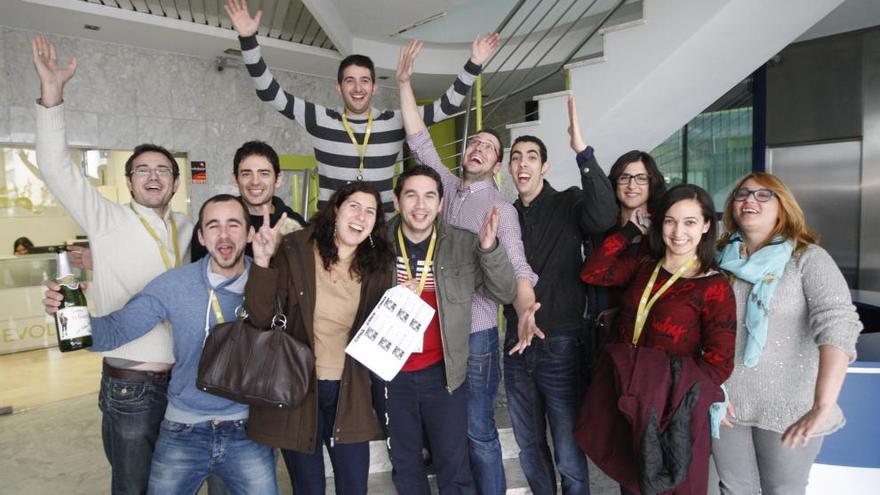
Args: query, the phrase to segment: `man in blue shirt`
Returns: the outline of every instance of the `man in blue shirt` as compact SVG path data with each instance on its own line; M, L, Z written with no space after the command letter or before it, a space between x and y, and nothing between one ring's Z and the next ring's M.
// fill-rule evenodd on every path
M103 317L91 319L94 352L112 349L141 336L163 319L171 324L175 360L168 389L168 403L153 456L149 482L149 493L195 493L208 475L215 474L222 478L231 493L277 493L274 455L270 447L254 443L246 437L248 406L206 393L196 387L197 371L204 341L213 325L236 318L236 310L240 307L251 261L244 254L245 247L254 235L245 206L238 197L222 194L208 199L200 209L198 239L210 254L197 262L164 273L153 280L122 308ZM56 292L47 292L47 312L55 312L60 295ZM274 238L283 224L282 218L273 230L265 220L261 233Z

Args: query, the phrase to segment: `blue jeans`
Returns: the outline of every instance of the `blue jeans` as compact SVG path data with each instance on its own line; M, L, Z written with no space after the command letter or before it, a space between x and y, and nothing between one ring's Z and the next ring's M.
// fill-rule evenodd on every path
M468 460L467 415L467 393L463 385L451 393L446 390L445 364L441 361L421 370L411 372L401 371L387 386L388 397L387 402L389 425L393 482L398 493L410 495L431 495L422 457L423 439L426 433L430 444L433 466L436 471L439 490L445 495L476 493Z
M102 437L105 454L111 466L111 493L114 495L146 493L154 450L167 403L168 376L157 377L146 373L144 381L135 381L123 380L103 375L99 395L99 407L102 412Z
M468 368L466 384L468 393L468 431L470 460L474 480L480 495L500 495L506 493L506 482L502 459L502 453L494 418L494 404L500 381L499 345L498 328L494 328L470 334Z
M370 457L368 442L341 444L332 442L340 385L340 380L317 380L318 403L317 436L326 445L333 468L336 494L341 495L362 495L367 493ZM317 440L313 453L302 453L290 450L282 449L282 455L293 485L293 492L298 495L324 495L326 486L322 442Z
M544 341L537 339L522 354L504 355L505 386L513 431L520 450L519 458L523 471L534 495L556 494L556 480L553 461L546 437L547 423L549 421L555 455L564 494L590 494L586 457L574 440L572 432L583 397L583 346L576 335L550 335Z
M158 495L195 493L209 475L216 474L223 480L230 494L278 494L275 472L275 457L271 447L258 444L248 439L246 433L247 420L227 421L209 421L193 424L185 424L164 420L161 425L159 437L153 458L148 493Z

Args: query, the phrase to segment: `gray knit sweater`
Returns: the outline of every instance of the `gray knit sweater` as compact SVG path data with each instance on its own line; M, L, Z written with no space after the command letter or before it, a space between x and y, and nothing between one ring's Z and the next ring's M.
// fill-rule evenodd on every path
M737 278L733 286L737 308L737 331L735 369L726 384L736 415L735 424L756 427L780 433L812 408L819 361L819 345L832 345L839 348L855 360L855 344L862 327L852 302L848 287L839 269L829 254L818 245L811 245L801 253L793 255L787 265L771 302L767 341L758 364L752 368L746 367L741 361L746 341L744 323L745 305L752 284ZM839 407L835 405L832 414L815 435L827 435L842 427L846 422Z

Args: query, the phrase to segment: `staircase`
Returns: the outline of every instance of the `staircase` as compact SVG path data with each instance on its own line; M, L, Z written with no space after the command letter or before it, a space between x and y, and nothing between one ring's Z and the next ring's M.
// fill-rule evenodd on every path
M548 147L551 166L547 179L558 189L580 184L576 167L566 165L574 161L568 144L566 99L569 93L575 95L584 138L595 148L600 164L607 170L618 156L631 149L652 149L839 5L844 0L813 0L795 3L784 0L642 0L642 19L603 29L598 32L603 41L601 54L568 65L570 90L536 96L540 120L508 125L512 140L521 135L530 134L541 138Z

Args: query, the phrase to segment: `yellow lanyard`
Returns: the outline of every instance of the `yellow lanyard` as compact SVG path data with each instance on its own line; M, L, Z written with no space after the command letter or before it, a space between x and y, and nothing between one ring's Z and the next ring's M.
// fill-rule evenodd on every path
M437 232L435 226L432 230L431 238L424 262L423 269L420 279L417 294L421 295L427 280L427 274L432 265L432 261L435 247ZM401 228L399 227L397 232L397 236L400 250L404 261L404 265L409 279L413 279L413 275L411 269L408 256L406 250Z
M164 265L166 269L171 269L180 266L180 257L177 228L172 216L168 218L171 225L171 231L174 255L175 259L173 265L169 259L166 248L159 238L155 231L146 219L137 212L130 202L130 207L139 219L146 230L155 242L158 248Z
M632 344L636 346L646 321L647 316L654 304L669 288L675 282L686 272L697 259L695 255L682 264L676 271L656 293L653 297L649 297L654 286L664 259L659 260L642 294L639 304L633 333Z
M215 319L218 324L224 323L225 319L223 318L221 308L217 299L215 296L215 291L211 288L209 297L210 299L212 309L215 316Z
M360 159L357 178L358 181L363 180L364 160L365 154L371 134L372 126L373 122L372 111L370 110L366 129L363 144L358 143L345 114L342 115L342 119L343 125Z

